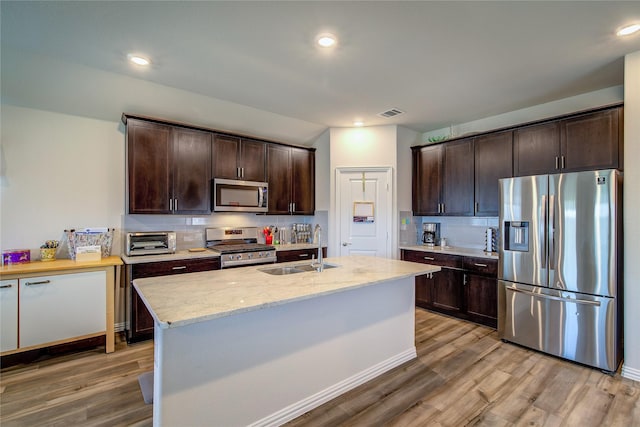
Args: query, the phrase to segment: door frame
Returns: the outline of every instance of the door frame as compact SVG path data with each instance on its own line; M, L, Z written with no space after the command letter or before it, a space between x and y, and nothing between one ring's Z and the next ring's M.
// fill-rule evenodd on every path
M396 223L396 217L397 213L393 208L395 201L395 196L393 176L393 168L389 166L383 167L336 167L334 177L335 183L333 203L334 232L329 247L332 256L336 256L340 253L341 235L342 234L340 217L341 209L341 190L340 185L342 173L382 172L386 174L388 187L389 185L386 210L388 214L386 228L388 235L386 242L387 257L393 259L397 258L394 251L395 246L396 233L393 225Z

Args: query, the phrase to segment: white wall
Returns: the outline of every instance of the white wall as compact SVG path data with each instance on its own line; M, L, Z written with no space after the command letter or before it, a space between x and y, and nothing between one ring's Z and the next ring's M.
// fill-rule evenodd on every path
M330 133L328 129L314 142L313 147L316 147L315 162L316 160L315 169L315 194L316 200L315 205L316 211L328 211L330 203L330 185L328 173L330 166Z
M118 121L123 112L127 112L168 119L293 144L309 144L326 130L325 126L206 96L115 73L100 70L54 58L31 54L26 51L18 51L2 48L1 55L2 103L111 121ZM140 69L142 77L149 77Z
M549 118L606 105L618 103L623 100L624 92L623 85L603 89L526 108L462 124L454 124L450 127L431 131L423 134L423 141L427 142L430 136L447 136L452 138L474 132L483 132Z
M624 277L625 283L624 294L625 354L622 375L640 382L640 335L637 328L640 323L640 261L640 224L637 220L640 209L640 167L640 152L640 51L625 56L625 78L624 95L625 103L624 126L625 141L624 148L625 165L624 176L624 224L625 254L624 258L625 268Z
M397 126L378 126L355 128L330 128L330 165L329 169L330 193L329 226L329 237L328 256L337 256L340 238L337 225L335 196L336 192L335 174L338 167L392 167L392 180L393 206L397 205L396 197L397 193ZM392 233L392 256L396 258L398 234ZM393 209L392 224L397 224L398 216L397 209Z
M25 108L3 105L0 118L2 123L1 138L2 168L0 174L1 205L0 214L0 249L27 248L32 250L32 259L39 259L39 246L49 239L61 240L64 229L102 226L120 228L124 205L125 158L123 129L121 123L86 118ZM114 254L119 254L120 242L114 241Z

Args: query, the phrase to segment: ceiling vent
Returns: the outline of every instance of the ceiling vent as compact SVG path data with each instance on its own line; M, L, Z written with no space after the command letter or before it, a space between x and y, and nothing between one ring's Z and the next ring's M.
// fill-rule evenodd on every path
M387 118L393 117L404 113L404 112L396 108L393 108L386 111L377 114L379 116Z

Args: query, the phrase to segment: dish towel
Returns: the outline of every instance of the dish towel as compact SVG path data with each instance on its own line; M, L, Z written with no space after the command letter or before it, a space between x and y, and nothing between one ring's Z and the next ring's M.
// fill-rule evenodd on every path
M142 374L138 376L138 380L142 393L145 404L153 404L153 387L154 381L153 370Z

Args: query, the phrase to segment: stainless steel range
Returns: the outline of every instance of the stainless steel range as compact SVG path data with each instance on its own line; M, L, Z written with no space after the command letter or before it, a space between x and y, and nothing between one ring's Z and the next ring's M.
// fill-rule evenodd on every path
M224 227L220 228L206 228L206 246L207 248L220 254L221 268L225 268L258 264L272 263L276 262L276 251L273 246L258 243L259 231L257 227Z

